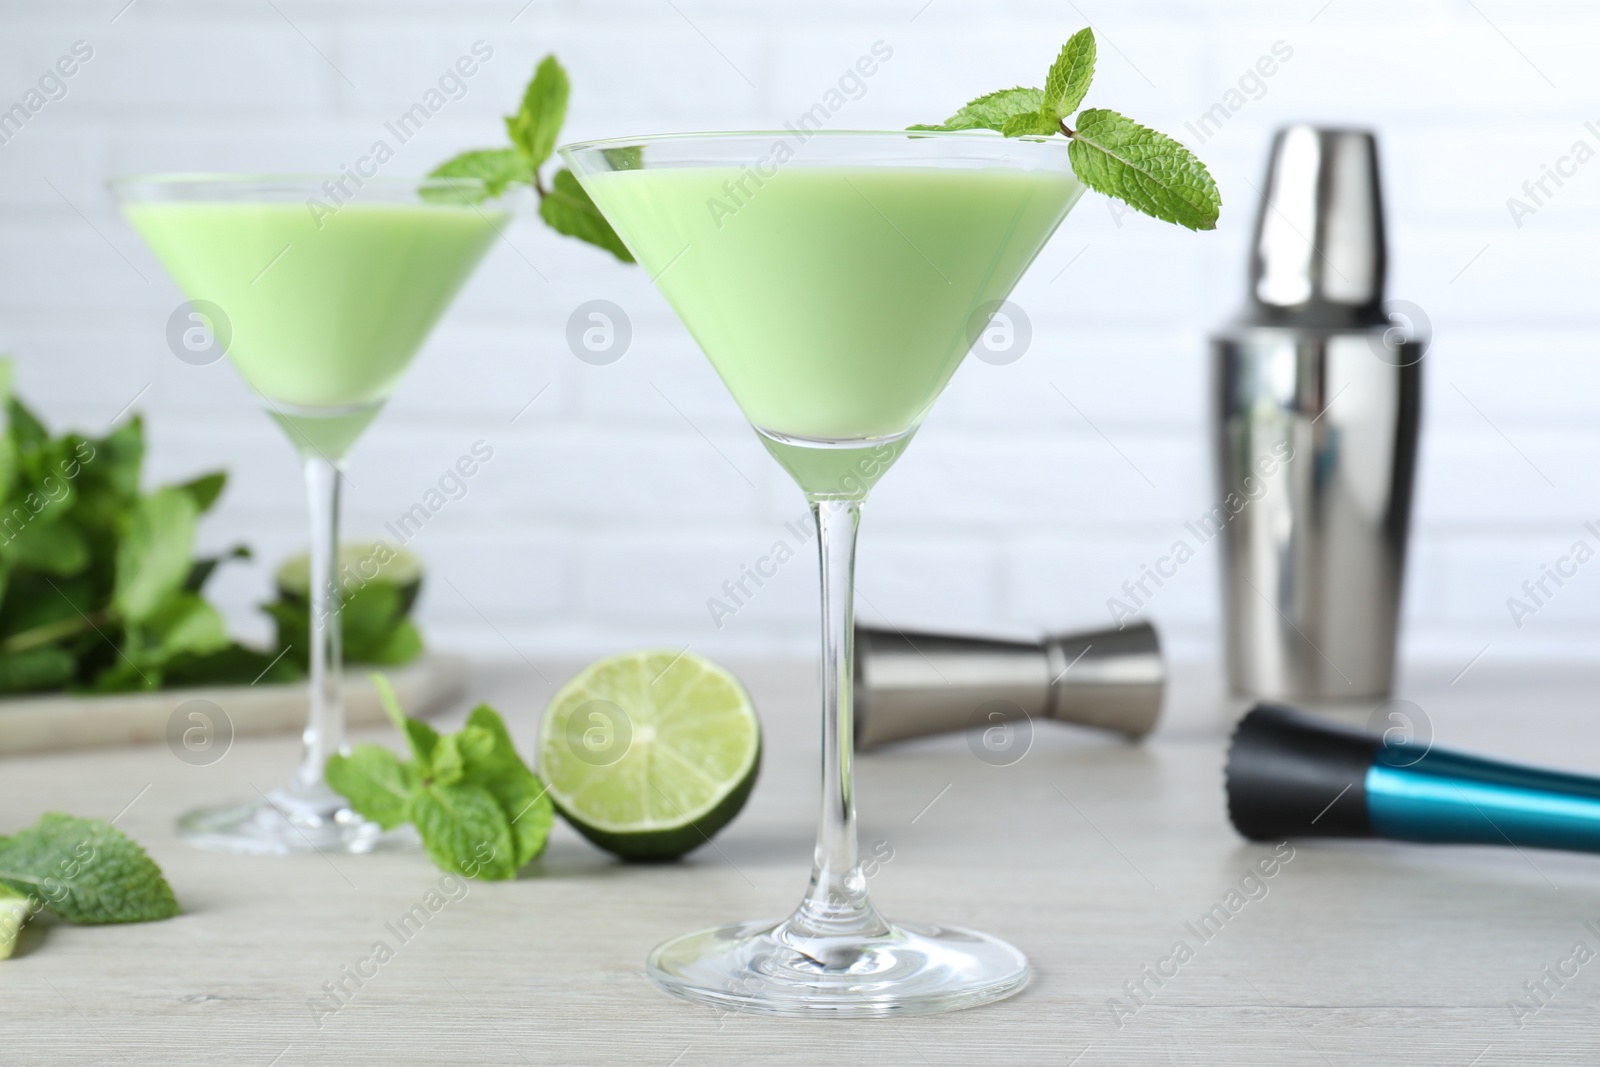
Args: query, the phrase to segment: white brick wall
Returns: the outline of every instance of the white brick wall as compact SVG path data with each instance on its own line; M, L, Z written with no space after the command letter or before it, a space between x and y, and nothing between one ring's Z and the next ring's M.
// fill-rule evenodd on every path
M1235 4L1095 0L1082 6L1101 32L1101 73L1091 97L1179 135L1279 39L1295 54L1201 150L1220 180L1227 205L1219 233L1199 237L1084 201L1015 295L1036 328L1032 351L1010 367L969 362L870 507L859 566L863 613L932 624L1099 625L1120 583L1161 552L1208 500L1204 335L1236 309L1265 142L1275 125L1302 117L1380 129L1392 222L1393 293L1427 309L1437 340L1427 366L1426 426L1404 641L1415 656L1533 658L1586 653L1600 638L1600 564L1518 631L1504 602L1600 515L1600 363L1596 359L1600 162L1590 163L1519 229L1504 202L1600 118L1599 15L1590 4L1494 0L1252 0ZM354 158L479 38L495 55L390 167L417 174L458 149L499 140L499 124L538 57L556 50L575 81L568 137L776 125L805 109L876 39L895 52L838 124L893 127L941 116L973 93L1036 77L1083 14L1045 0L779 0L535 0L516 0L140 0L68 0L0 3L0 105L9 106L77 39L95 56L0 154L0 348L18 356L20 389L54 423L98 430L135 395L151 422L151 476L167 480L226 463L235 481L203 534L207 545L251 542L259 561L227 571L214 588L240 633L260 634L270 566L303 543L300 484L288 449L227 364L192 368L167 353L162 330L177 291L106 198L105 178L146 169L331 169ZM595 653L638 642L723 651L810 650L814 631L813 560L802 554L718 629L704 601L781 538L804 504L753 439L704 360L641 273L524 221L482 266L352 460L346 531L375 536L477 439L496 455L414 543L432 568L422 616L435 642L497 654ZM1218 618L1214 545L1163 589L1151 608L1179 655L1212 654ZM619 364L588 367L565 350L564 323L577 304L600 297L622 304L635 324L634 346Z

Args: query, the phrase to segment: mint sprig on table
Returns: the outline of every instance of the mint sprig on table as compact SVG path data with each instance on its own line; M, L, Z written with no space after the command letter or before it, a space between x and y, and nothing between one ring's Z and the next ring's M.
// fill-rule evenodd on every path
M975 98L940 125L913 125L909 130L958 130L993 129L1008 137L1064 135L1070 139L1069 156L1075 174L1087 187L1122 201L1143 214L1195 230L1214 230L1221 206L1220 192L1204 164L1179 142L1108 109L1079 109L1093 78L1097 49L1091 28L1084 28L1070 38L1048 72L1044 89L1017 87ZM1075 128L1067 122L1077 113Z
M159 868L137 844L106 822L49 812L33 827L0 839L0 960L11 956L20 927L38 911L48 909L67 921L86 924L124 923L164 919L180 913L176 899Z
M539 197L539 215L552 229L609 251L622 262L633 263L633 257L573 174L565 168L558 170L547 185L539 171L552 155L565 118L570 87L568 76L552 54L541 60L516 113L504 119L512 147L470 150L437 167L429 176L482 179L491 196L498 196L513 184L529 184Z
M442 736L427 723L406 717L386 678L371 676L390 719L407 740L414 758L403 761L389 748L370 744L356 744L349 754L330 757L325 771L328 784L346 798L357 812L388 830L410 821L419 833L429 857L443 870L485 880L507 880L542 851L554 820L554 807L541 781L523 764L499 715L482 703L471 712L463 731Z

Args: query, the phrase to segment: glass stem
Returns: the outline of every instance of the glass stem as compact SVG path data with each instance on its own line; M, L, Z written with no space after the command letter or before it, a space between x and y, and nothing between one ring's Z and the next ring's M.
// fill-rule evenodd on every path
M338 554L338 520L341 472L335 463L312 451L303 460L310 515L309 632L309 719L304 735L305 757L294 784L303 792L325 792L324 770L327 759L344 745L345 721L342 699L342 633L340 624L341 594L335 576Z
M789 921L790 937L809 938L871 937L885 933L889 929L868 900L866 881L859 862L853 782L853 570L861 501L850 499L812 499L811 506L817 528L821 571L822 639L822 804L812 877L806 897Z

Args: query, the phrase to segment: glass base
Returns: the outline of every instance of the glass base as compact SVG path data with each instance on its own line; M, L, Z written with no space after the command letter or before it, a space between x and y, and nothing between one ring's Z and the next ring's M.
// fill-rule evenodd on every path
M892 925L881 936L801 938L786 920L726 925L685 935L659 945L648 957L648 974L657 985L676 996L736 1012L791 1016L875 1017L946 1012L997 1001L1019 992L1030 979L1027 957L1007 943L976 932L951 927Z
M419 840L409 824L389 832L350 809L344 798L322 786L305 787L295 784L269 793L264 799L242 805L196 810L181 817L177 825L178 835L194 846L204 850L257 855L288 855L316 853L361 853L418 847Z

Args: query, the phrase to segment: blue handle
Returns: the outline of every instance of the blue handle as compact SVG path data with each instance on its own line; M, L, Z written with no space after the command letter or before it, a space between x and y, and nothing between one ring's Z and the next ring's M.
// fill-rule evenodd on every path
M1374 832L1380 836L1414 841L1528 846L1600 853L1600 780L1574 774L1524 767L1443 751L1431 751L1408 766L1404 745L1382 751L1365 775L1368 814Z

